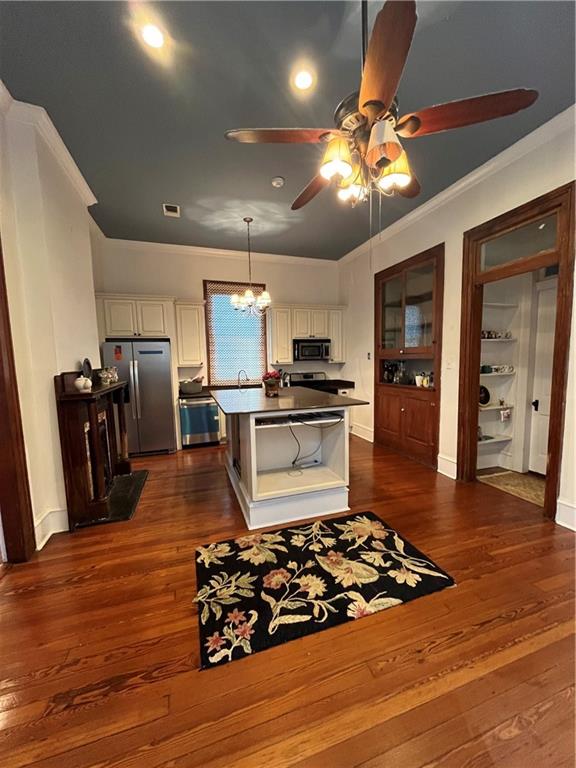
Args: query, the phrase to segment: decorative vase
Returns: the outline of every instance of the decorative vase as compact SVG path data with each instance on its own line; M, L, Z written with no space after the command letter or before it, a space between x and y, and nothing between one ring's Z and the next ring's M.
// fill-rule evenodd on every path
M74 384L75 388L80 392L85 390L86 388L86 382L90 382L90 386L91 384L90 380L85 377L82 374L75 379Z
M274 379L264 380L265 390L265 397L278 397L279 387L279 380Z

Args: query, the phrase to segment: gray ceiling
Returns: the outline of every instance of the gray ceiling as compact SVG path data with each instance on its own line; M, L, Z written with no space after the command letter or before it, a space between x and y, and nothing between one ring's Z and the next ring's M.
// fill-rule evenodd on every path
M154 6L176 43L171 66L161 68L137 44L128 26L128 4L119 2L4 2L0 3L0 76L17 99L45 106L100 203L90 210L107 237L236 249L245 248L244 215L254 216L253 247L257 251L337 259L369 237L368 205L351 210L339 203L333 190L325 191L300 212L291 212L289 204L316 171L319 149L315 146L238 145L224 140L224 131L230 127L331 126L334 107L359 84L360 2L160 2ZM399 92L401 113L439 102L515 87L534 87L541 92L536 104L521 114L485 124L410 141L408 153L424 190L417 200L383 199L381 223L387 226L570 105L574 100L574 4L570 2L431 2L418 2L418 25ZM292 63L303 54L316 64L319 85L306 101L293 96L287 82ZM162 202L180 203L182 219L163 218ZM286 177L284 189L273 190L270 181L276 174ZM371 3L370 23L382 3Z

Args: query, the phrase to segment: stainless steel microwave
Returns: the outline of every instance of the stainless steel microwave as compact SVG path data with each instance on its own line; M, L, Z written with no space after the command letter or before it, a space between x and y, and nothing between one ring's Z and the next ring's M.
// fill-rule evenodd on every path
M331 343L330 339L295 339L293 342L293 357L294 361L321 361L330 359L330 349Z

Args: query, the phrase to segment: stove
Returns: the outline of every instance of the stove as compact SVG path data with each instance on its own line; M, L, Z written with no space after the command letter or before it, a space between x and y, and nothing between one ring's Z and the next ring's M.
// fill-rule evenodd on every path
M337 379L328 379L325 372L286 372L284 382L289 386L299 386L306 387L329 393L345 395L349 394L349 390L354 389L354 382L349 380Z

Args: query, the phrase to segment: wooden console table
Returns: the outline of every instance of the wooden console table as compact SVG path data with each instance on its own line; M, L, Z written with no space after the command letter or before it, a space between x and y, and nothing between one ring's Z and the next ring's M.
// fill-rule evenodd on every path
M82 526L128 518L116 515L111 503L115 478L120 475L129 475L131 471L128 450L124 404L128 382L122 381L107 386L97 385L90 390L78 392L73 385L78 372L66 372L54 377L63 464L69 524L70 531Z

